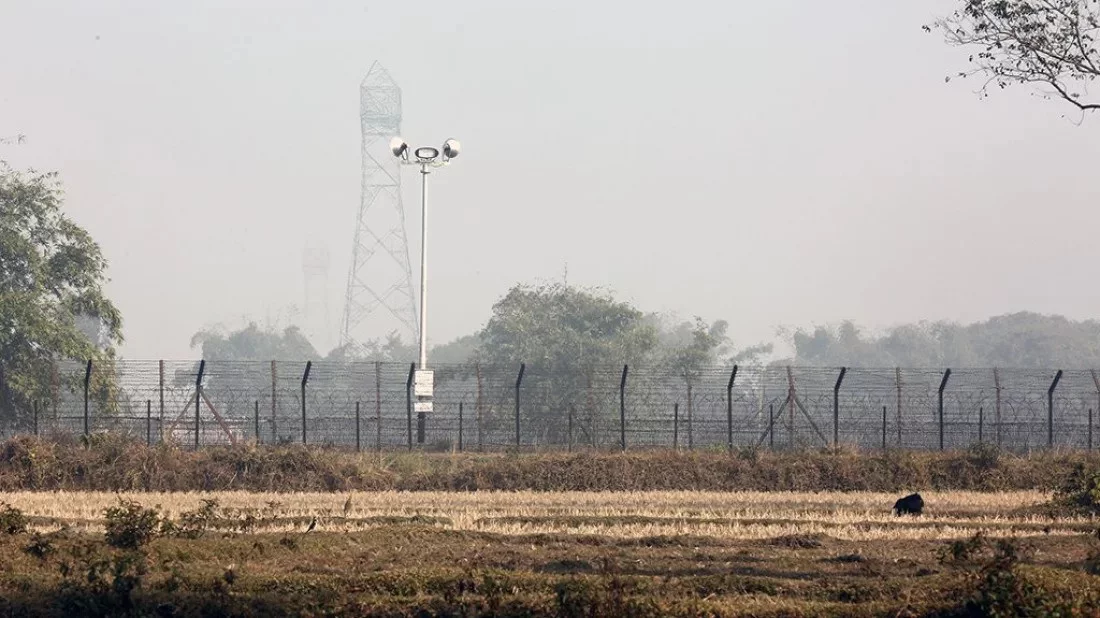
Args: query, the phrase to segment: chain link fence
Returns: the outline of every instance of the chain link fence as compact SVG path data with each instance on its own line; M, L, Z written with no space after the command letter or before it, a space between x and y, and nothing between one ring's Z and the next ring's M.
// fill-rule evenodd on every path
M1054 370L755 367L709 367L687 372L663 366L614 366L582 371L472 363L434 366L434 403L432 413L415 413L410 364L382 362L118 361L103 367L81 362L57 362L51 370L49 396L0 417L0 430L6 435L79 436L87 433L116 432L153 443L171 441L185 445L303 443L366 450L409 448L445 450L678 448L682 449L815 448L846 444L863 448L952 449L983 442L1018 451L1047 448L1092 449L1095 412L1100 408L1100 381L1095 370Z

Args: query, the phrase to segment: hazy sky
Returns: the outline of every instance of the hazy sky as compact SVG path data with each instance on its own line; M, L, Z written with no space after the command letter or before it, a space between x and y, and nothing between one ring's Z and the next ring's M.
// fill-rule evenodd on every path
M979 101L972 82L944 84L944 76L963 67L969 52L949 48L919 27L956 3L870 0L611 2L564 0L537 6L516 1L402 2L69 2L0 0L0 136L25 133L29 142L0 150L13 166L61 171L71 215L98 239L111 263L110 293L124 313L127 358L193 357L189 337L206 324L265 318L303 300L302 251L307 242L324 243L333 255L329 287L333 329L339 320L360 187L359 82L374 60L382 61L404 90L404 133L410 141L436 143L451 135L463 140L463 157L433 179L431 338L437 344L481 327L494 301L516 282L559 279L567 262L570 283L607 286L642 309L727 319L739 344L772 338L779 324L809 325L848 318L877 327L920 319L974 320L1022 309L1100 318L1098 171L1100 164L1100 115L1076 127L1064 106L1016 89ZM416 270L418 194L411 171L405 193Z

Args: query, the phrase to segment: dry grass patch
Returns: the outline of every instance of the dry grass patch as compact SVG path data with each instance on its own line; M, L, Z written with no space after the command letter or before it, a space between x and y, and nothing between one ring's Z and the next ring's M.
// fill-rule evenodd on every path
M801 534L824 535L847 540L956 538L982 531L1008 536L1080 533L1092 524L1085 518L1052 520L1036 515L1010 515L1050 499L1048 493L1033 491L992 493L966 492L931 492L924 495L928 506L923 517L894 517L889 510L896 495L865 492L558 492L382 492L340 493L258 493L238 492L182 493L123 493L121 497L159 508L171 520L200 507L204 500L214 500L228 514L263 514L263 530L294 531L316 521L316 529L336 531L361 530L403 522L461 531L479 531L505 535L552 534L600 535L621 538L688 535L735 539L762 539ZM101 492L15 492L0 495L1 499L24 511L36 529L51 530L65 525L88 530L98 529L105 509L116 502L120 494Z

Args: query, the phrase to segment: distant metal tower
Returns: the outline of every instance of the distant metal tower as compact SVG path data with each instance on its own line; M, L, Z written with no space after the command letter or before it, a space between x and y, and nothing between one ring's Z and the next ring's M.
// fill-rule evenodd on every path
M328 298L328 277L330 262L329 252L325 247L308 246L303 252L304 299L302 325L306 336L318 352L325 354L331 344L332 334Z
M401 91L385 69L375 61L361 83L362 174L361 195L348 280L340 344L354 346L372 339L382 339L394 330L413 342L418 339L417 317L401 192L400 165L389 149L389 140L399 134L401 118Z

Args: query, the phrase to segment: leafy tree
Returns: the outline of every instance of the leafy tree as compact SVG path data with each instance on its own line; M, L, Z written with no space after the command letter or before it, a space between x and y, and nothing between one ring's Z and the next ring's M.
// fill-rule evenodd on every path
M291 360L295 361L318 360L320 356L297 326L292 326L285 329L282 333L261 329L254 323L250 323L246 328L228 333L224 333L216 329L202 331L192 336L191 348L200 347L203 358L209 361L263 360Z
M666 366L689 382L697 381L704 369L738 363L751 363L759 362L762 356L770 353L774 347L770 344L760 344L739 350L735 350L728 336L728 322L721 320L709 324L697 316L693 322L683 322L671 328L660 328L660 341L661 351L658 355L658 362Z
M493 306L492 315L481 335L485 357L490 363L518 365L523 362L533 366L545 366L566 371L584 371L635 362L645 357L657 344L657 330L643 319L643 314L629 304L616 301L608 294L592 290L585 290L562 284L535 287L520 285L513 288Z
M970 69L957 73L961 77L980 76L986 80L981 89L984 96L991 85L1001 89L1020 84L1035 84L1048 88L1043 97L1063 99L1083 113L1100 109L1100 98L1089 96L1088 85L1100 76L1100 48L1096 42L1100 29L1100 0L964 0L962 8L924 28L941 31L949 45L973 49Z
M112 366L116 347L122 340L122 316L105 294L107 261L90 235L62 212L62 189L55 173L19 172L0 162L0 368L0 413L10 417L17 410L27 411L32 400L49 398L51 393L52 363L64 359L93 360L101 370L95 372L95 396L103 402L113 401L115 389ZM93 341L82 329L93 325L99 340Z
M483 359L490 364L517 368L524 362L529 369L524 381L529 421L535 431L549 433L563 431L564 412L570 404L584 402L591 425L611 409L604 410L592 397L592 382L597 373L616 373L624 363L637 363L645 359L657 347L657 329L633 306L616 300L609 294L595 290L586 290L558 283L540 286L515 285L493 308L492 316L481 333Z
M460 337L443 345L430 348L430 363L439 364L449 364L466 363L476 360L479 356L482 345L482 340L479 333Z
M794 331L789 335L795 351L794 362L798 364L821 366L843 365L856 366L891 366L891 358L873 339L865 338L861 329L853 321L844 321L837 325L815 327L811 333L801 329ZM790 361L780 361L781 365Z

